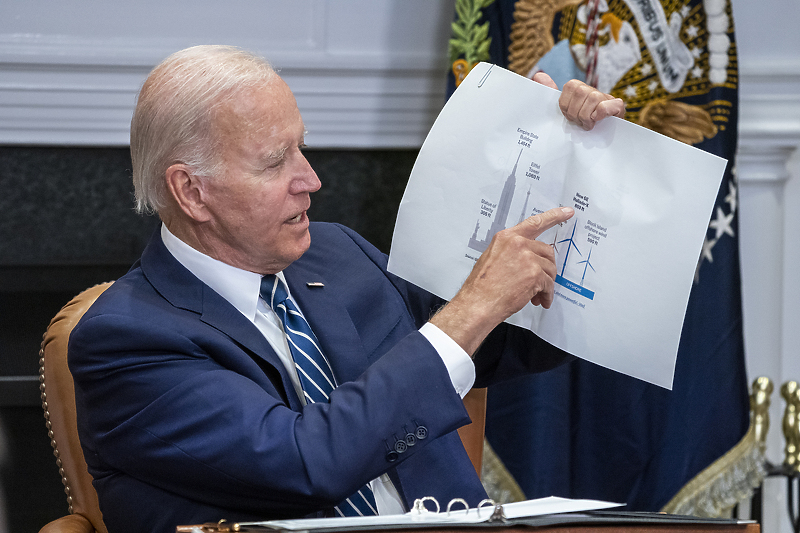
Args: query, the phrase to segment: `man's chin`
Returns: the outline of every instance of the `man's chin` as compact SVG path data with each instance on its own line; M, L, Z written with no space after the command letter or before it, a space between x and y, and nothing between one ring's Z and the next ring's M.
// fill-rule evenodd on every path
M290 253L291 263L297 260L309 249L311 242L311 238L310 233L307 226L302 236L298 240L293 248L292 252Z

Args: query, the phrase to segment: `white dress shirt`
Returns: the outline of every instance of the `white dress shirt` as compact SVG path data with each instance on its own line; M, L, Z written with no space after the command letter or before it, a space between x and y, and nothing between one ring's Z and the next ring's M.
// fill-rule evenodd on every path
M168 251L189 271L230 303L258 328L270 344L287 370L300 401L305 405L305 399L297 372L280 319L259 294L262 275L237 268L212 258L196 250L176 237L162 223L161 236ZM441 357L447 369L456 392L463 398L471 388L475 379L475 368L470 358L458 344L433 324L427 322L419 330L433 346ZM406 511L398 493L388 475L384 474L370 483L375 497L379 515L400 514ZM280 271L277 275L285 283L284 275Z

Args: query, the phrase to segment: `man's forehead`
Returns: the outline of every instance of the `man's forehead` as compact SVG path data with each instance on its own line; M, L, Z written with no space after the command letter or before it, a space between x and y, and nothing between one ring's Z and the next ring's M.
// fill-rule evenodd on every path
M256 113L262 113L274 110L278 111L287 106L295 106L294 96L283 81L276 77L276 81L271 81L248 87L234 89L229 93L220 97L217 107L221 110L241 117Z
M276 128L283 129L289 126L304 133L305 128L292 93L284 82L276 77L277 81L273 81L250 88L238 91L221 101L217 108L214 120L216 127L220 129L221 133L237 135L253 133L258 129L260 134L264 134Z
M259 86L236 97L232 97L216 114L214 135L218 141L220 146L227 155L256 166L269 165L271 161L282 159L287 149L303 141L305 134L305 127L293 97L285 85L276 87L271 84L266 86Z

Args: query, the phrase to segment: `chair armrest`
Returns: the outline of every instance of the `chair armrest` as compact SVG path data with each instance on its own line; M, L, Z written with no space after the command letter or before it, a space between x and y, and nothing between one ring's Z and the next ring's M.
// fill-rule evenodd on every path
M80 514L70 514L62 517L47 524L41 529L39 533L95 533L95 529L89 520Z

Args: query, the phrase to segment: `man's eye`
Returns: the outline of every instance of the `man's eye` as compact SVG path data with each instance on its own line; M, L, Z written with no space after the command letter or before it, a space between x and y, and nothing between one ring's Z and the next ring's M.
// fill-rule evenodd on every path
M280 158L268 161L265 167L265 170L269 170L278 168L279 167L283 164L284 160L283 158Z

